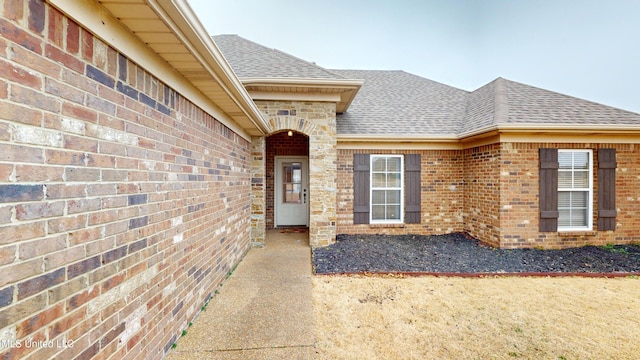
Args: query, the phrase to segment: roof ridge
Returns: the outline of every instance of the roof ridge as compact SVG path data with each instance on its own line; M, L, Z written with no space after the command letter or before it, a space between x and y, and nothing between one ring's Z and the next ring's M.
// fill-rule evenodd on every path
M506 80L501 77L494 80L494 111L493 124L498 124L503 123L508 121L509 117L508 92Z

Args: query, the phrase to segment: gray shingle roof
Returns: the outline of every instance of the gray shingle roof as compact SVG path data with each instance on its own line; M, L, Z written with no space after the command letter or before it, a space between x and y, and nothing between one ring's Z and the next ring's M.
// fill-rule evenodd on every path
M640 114L635 113L528 85L504 79L498 78L492 82L474 91L469 94L467 112L458 133L462 134L500 124L559 125L627 125L640 126Z
M236 35L215 35L213 40L229 63L236 74L240 78L294 78L317 79L341 79L342 77L310 62L305 61L283 52L276 49L272 49L248 40Z
M360 70L329 70L277 50L268 48L235 35L222 35L212 37L239 78L297 78L320 79L364 79L364 84L346 112L337 115L337 133L344 135L407 135L460 135L489 128L496 125L512 124L547 125L608 125L612 124L640 126L640 114L619 109L500 78L471 92L449 86L402 71Z
M506 95L508 99L508 118L505 123L558 124L609 124L640 125L640 114L635 113L562 94L507 80L499 79L506 83Z
M466 107L467 92L453 87L442 84L402 71L335 70L331 70L349 78L364 79L364 84L346 112L337 116L337 134L379 134L400 135L423 134L455 134L460 126L460 121L464 115Z

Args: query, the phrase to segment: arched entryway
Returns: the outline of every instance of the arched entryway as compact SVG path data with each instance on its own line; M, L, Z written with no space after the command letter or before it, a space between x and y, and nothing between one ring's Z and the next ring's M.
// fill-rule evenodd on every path
M309 137L299 132L291 130L286 130L273 134L266 138L265 182L266 200L266 211L265 215L266 229L271 229L284 226L309 226L309 206L310 202L309 179Z
M279 167L286 172L288 166L292 175L295 168L303 164L296 164L297 160L308 160L308 225L309 241L312 247L328 245L335 241L336 217L337 166L335 104L328 102L315 102L255 101L257 105L268 120L271 130L268 135L252 137L251 152L251 232L252 242L264 245L266 230L278 225L274 216L277 210L274 205L276 181L275 174L276 159L281 159L288 164L279 163ZM290 181L291 189L296 181ZM286 184L280 184L284 188Z

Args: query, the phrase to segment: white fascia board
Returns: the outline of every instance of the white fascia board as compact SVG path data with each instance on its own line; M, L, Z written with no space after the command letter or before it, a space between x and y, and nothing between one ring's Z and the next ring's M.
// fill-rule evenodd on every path
M289 86L293 87L297 86L304 87L315 87L334 88L338 89L342 88L350 90L351 89L359 89L364 84L364 80L352 79L320 79L298 78L242 78L241 81L245 86L249 85L256 86L262 85L269 86Z
M512 123L510 124L498 124L460 134L458 137L460 140L488 133L520 133L524 132L533 134L538 133L563 133L568 135L595 134L621 134L640 133L640 125L608 124L542 124L520 123Z
M266 133L270 130L266 121L238 78L200 21L186 1L182 0L147 0L156 12L160 13L164 20L172 29L174 33L192 53L224 89L237 105L261 132Z
M340 95L338 94L307 93L292 93L270 92L253 91L249 91L249 93L254 100L284 101L300 101L304 102L308 101L321 102L336 102L340 101Z

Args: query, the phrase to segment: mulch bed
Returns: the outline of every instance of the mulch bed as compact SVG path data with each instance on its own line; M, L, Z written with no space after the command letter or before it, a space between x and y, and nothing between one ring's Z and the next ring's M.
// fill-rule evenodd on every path
M443 274L461 275L522 274L556 275L581 274L587 276L591 274L628 275L633 274L640 275L640 245L590 246L559 250L519 249L508 250L489 247L476 240L459 233L433 236L407 235L338 235L337 242L329 246L315 249L313 253L313 266L316 274L390 273Z

